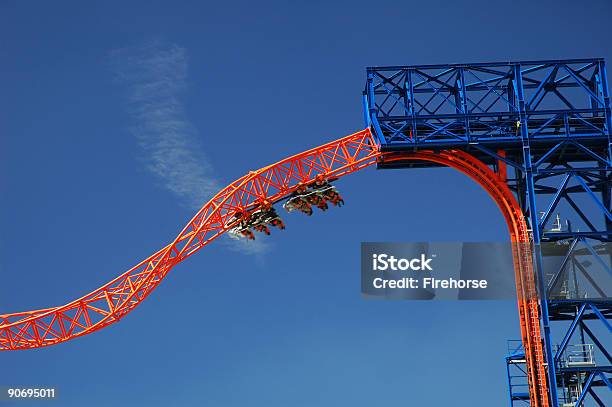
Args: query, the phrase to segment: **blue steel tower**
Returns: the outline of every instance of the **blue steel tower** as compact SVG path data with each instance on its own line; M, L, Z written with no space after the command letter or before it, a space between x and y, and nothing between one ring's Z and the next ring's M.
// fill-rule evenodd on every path
M379 140L383 152L399 152L461 150L474 156L500 173L508 186L514 193L530 228L533 268L536 283L548 393L548 406L605 406L612 393L612 326L610 322L612 315L612 215L611 211L612 167L612 120L605 64L603 59L565 60L409 66L372 67L367 69L367 80L363 98L366 124ZM530 400L524 349L520 342L511 348L506 358L510 405L528 405ZM398 165L407 167L436 165L421 162Z

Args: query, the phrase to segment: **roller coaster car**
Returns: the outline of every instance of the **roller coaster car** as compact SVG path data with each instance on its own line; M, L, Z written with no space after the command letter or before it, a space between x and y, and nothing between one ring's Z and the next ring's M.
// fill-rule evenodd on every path
M341 196L333 186L331 189L327 191L325 196L327 197L328 201L332 203L335 207L336 206L340 207L344 205L344 201Z
M287 202L282 206L289 212L297 210L307 214L309 216L313 214L312 205L326 212L329 207L327 202L331 202L335 206L341 206L345 203L335 187L330 184L328 180L317 180L308 186L300 185Z
M242 212L237 212L233 215L236 220L240 220L237 226L230 229L229 232L230 237L237 238L246 238L250 240L254 240L255 238L253 231L250 228L250 216L246 215Z
M244 231L247 230L252 234L250 231L251 228L257 232L262 232L269 236L271 233L268 225L280 228L281 230L286 228L282 220L279 216L274 208L267 205L256 210L249 215L247 219L242 221L240 226L237 231L243 235L245 235ZM254 239L254 236L247 235L250 239Z
M270 235L270 231L268 225L276 226L279 221L282 222L276 213L272 208L267 210L260 210L253 213L252 217L252 221L251 225L255 231L265 233L266 235Z
M285 226L282 220L276 211L273 207L270 207L269 209L262 214L262 221L272 226L277 227L282 230L284 230Z
M243 237L245 237L250 240L255 240L255 238L254 234L252 230L248 228L244 229L243 228L240 232Z
M322 211L326 211L329 208L327 204L326 199L323 195L323 194L318 191L311 191L303 195L303 199L305 199L308 204L313 205L322 210Z
M305 185L300 185L295 192L293 192L287 202L283 204L283 208L288 212L291 212L296 210L306 214L306 215L311 216L313 213L312 207L305 198L307 193L307 189Z
M296 211L296 210L306 214L306 215L311 216L313 212L311 205L301 196L294 193L294 194L288 201L283 204L283 208L288 212Z
M269 229L265 223L260 223L253 226L253 229L258 232L263 232L267 235L270 235L271 233Z
M318 180L310 185L311 190L318 196L320 196L323 200L331 202L335 206L341 206L345 203L335 187L325 180Z
M253 231L249 228L241 225L236 227L229 230L230 236L230 237L239 238L246 238L250 240L255 240L255 237Z

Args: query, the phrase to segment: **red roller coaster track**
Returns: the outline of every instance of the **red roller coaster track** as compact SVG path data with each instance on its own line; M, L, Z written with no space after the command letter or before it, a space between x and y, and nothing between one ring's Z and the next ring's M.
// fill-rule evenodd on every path
M548 407L547 386L540 335L539 314L529 246L530 237L522 211L503 179L484 164L469 154L456 150L436 152L423 151L406 154L381 154L369 128L293 156L243 176L223 189L204 205L171 243L110 282L86 295L67 304L45 309L0 315L0 350L12 350L38 348L70 340L96 331L118 321L146 298L174 266L211 242L236 224L234 214L251 211L262 204L277 202L295 191L299 185L312 182L318 177L341 177L382 161L430 161L457 169L476 181L489 193L499 206L508 224L511 239L515 244L514 256L520 321L527 362L532 406Z

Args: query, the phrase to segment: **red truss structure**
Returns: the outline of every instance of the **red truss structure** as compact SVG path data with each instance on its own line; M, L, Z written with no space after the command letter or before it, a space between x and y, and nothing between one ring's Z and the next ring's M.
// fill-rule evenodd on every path
M529 374L531 406L548 406L546 375L541 342L538 305L531 259L530 236L522 211L501 174L496 173L472 155L458 150L382 153L369 128L293 156L243 176L224 188L200 209L171 243L103 286L67 304L44 309L0 315L0 350L13 350L38 348L67 341L97 331L118 321L140 304L157 286L174 266L207 245L237 224L238 218L234 215L249 213L264 205L271 205L289 196L300 186L321 179L339 178L377 163L409 161L427 161L455 168L476 181L492 196L505 217L512 241L516 243L514 253L519 312Z

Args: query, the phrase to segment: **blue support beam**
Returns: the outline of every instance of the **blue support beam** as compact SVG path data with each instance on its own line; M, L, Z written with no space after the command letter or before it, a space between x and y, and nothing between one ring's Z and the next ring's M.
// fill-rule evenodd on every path
M591 268L596 267L610 273L612 258L612 114L605 61L599 58L589 59L376 67L367 68L367 79L364 94L365 123L376 136L382 152L457 149L468 152L495 169L501 162L514 174L506 174L509 188L514 191L531 228L534 247L533 263L541 309L541 323L549 386L551 406L589 400L597 405L602 403L595 389L607 389L610 381L610 338L599 336L609 333L612 310L612 288ZM604 366L568 366L566 355L572 346L594 346ZM528 402L528 398L515 383L517 376L511 372L521 364L521 358L517 354L506 357L510 404ZM551 269L550 261L560 255L561 270ZM584 390L578 396L570 387L577 384ZM562 334L553 338L553 326L561 328ZM604 329L591 329L586 322L599 324ZM411 163L411 167L435 166L427 163ZM587 264L579 258L588 254L593 259ZM550 253L565 250L562 255Z
M498 145L508 144L513 145L520 140L521 132L518 125L529 121L530 138L544 140L575 138L583 139L609 137L610 115L604 61L599 59L514 62L500 63L375 67L367 68L368 82L365 92L380 125L379 135L385 140L381 143L382 150L408 146L419 147L453 144L457 145L492 141ZM583 101L577 101L575 95L578 91L584 95ZM525 99L517 100L517 93L523 94ZM593 85L597 77L600 85Z

